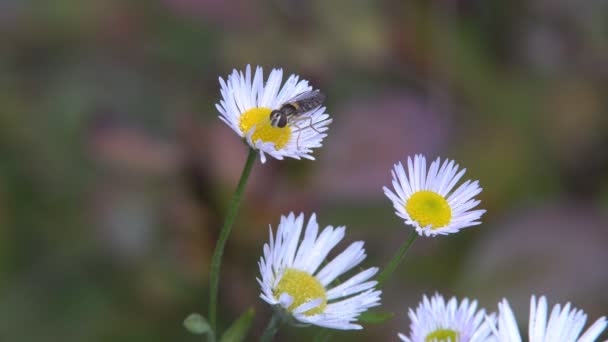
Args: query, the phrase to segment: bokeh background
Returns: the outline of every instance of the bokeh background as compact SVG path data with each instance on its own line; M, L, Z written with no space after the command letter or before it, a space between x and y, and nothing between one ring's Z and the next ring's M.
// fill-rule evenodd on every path
M396 340L397 331L408 332L407 307L416 306L423 293L475 298L491 312L502 297L509 298L525 330L530 294L548 294L551 303L571 301L588 313L592 321L608 312L608 3L604 1L531 0L513 1L446 0L442 1L307 1L285 0L254 2L244 0L80 1L1 0L0 15L0 341L200 341L183 329L182 321L190 312L206 312L209 259L229 200L245 160L246 148L234 133L218 119L214 104L219 101L218 77L249 64L284 68L286 73L297 73L328 94L327 108L335 119L316 161L272 161L255 166L223 265L220 302L223 327L247 308L254 307L257 313L250 339L262 332L271 311L258 297L257 264L270 224L277 225L280 215L290 211L317 212L322 225L348 225L345 244L365 239L369 257L363 266L384 265L409 233L380 189L389 183L392 164L415 153L454 158L483 186L482 207L488 210L481 225L447 237L419 239L385 290L382 310L397 313L392 321L357 332L335 333L335 341ZM291 328L280 331L278 340L310 340L317 330Z

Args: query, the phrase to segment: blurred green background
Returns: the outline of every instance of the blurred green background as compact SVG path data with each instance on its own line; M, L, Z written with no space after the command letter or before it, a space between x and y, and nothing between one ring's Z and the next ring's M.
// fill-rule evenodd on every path
M365 239L369 257L363 266L384 265L409 233L380 188L389 184L392 164L415 153L454 158L468 170L466 177L481 180L483 224L447 237L419 239L383 294L384 310L398 314L390 323L333 335L337 341L396 340L396 333L410 331L406 308L417 305L423 293L475 298L491 312L501 298L508 297L525 330L530 294L547 294L551 303L572 301L594 320L608 312L608 3L604 1L537 0L517 1L448 0L440 1L295 1L250 2L245 0L77 1L0 0L0 341L198 341L184 330L181 322L191 311L206 312L208 264L221 221L245 159L246 148L235 134L217 118L218 77L249 64L284 68L285 72L299 74L328 95L327 108L334 119L323 147L315 152L318 161L272 161L256 164L224 261L220 294L221 323L225 326L246 308L255 307L257 314L251 336L259 335L270 316L270 309L258 298L257 263L271 223L275 228L280 215L291 211L318 212L320 225L348 225L344 248L349 242ZM278 340L308 341L317 330L291 328L280 331Z

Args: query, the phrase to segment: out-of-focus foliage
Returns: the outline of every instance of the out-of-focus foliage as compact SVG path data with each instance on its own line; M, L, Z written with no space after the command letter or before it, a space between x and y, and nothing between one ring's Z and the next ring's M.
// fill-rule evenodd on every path
M287 1L253 2L243 0L81 1L3 0L0 9L0 341L194 341L200 338L184 330L182 322L190 312L205 312L208 263L225 208L245 158L246 147L217 119L218 77L247 64L284 67L286 72L299 74L328 95L327 109L335 118L317 161L276 161L256 165L224 261L220 297L223 329L251 305L257 309L252 334L260 334L271 312L258 298L257 263L270 224L276 225L280 214L290 211L318 212L321 224L347 224L349 241L366 240L370 265L384 265L408 233L380 189L390 181L390 165L416 152L457 159L483 187L484 224L452 236L418 240L396 277L385 287L383 312L394 311L397 317L387 324L371 325L364 331L333 334L336 340L394 339L397 331L408 331L407 307L416 305L423 292L473 297L491 311L501 297L509 297L516 312L526 317L529 294L547 294L552 301L572 301L593 319L608 312L608 116L608 3L601 1L534 0L530 1ZM291 328L280 331L277 339L309 341L316 330Z

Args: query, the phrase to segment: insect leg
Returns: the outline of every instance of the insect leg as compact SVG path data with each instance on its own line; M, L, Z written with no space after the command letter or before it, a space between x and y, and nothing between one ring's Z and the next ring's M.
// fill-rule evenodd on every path
M302 131L306 126L304 127L300 126L299 122L303 121L308 120L308 126L306 127L309 127L316 132L316 133L321 134L321 130L320 132L314 125L313 118L310 116L302 116L298 117L292 117L289 123L290 126L295 128L294 133L298 131L298 135L296 143L298 149L300 149L300 145L299 144L301 136Z
M318 131L314 125L312 116L302 116L304 117L299 117L292 121L292 123L298 122L301 121L308 120L308 127L309 127L317 133L321 133L319 130ZM299 129L302 129L298 126L295 126Z
M316 129L316 128L313 124L313 120L311 116L307 116L309 117L305 118L309 120L309 127L313 129L315 132L320 134L321 132Z
M296 141L296 146L298 150L300 149L300 145L299 145L301 133L302 130L300 126L294 121L291 125L297 129L293 131L298 133L298 135Z

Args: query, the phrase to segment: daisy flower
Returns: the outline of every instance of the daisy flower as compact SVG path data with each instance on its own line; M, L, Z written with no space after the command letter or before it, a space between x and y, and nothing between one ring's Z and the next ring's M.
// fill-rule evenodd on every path
M407 342L469 342L486 341L491 335L494 322L494 315L486 316L484 309L477 310L477 301L470 302L466 297L459 305L457 299L453 297L446 304L443 297L436 293L430 300L425 295L415 312L409 309L409 316L411 321L409 338L399 333L400 340Z
M415 155L413 161L409 156L407 161L408 171L407 175L400 161L391 172L393 177L392 184L395 192L383 187L384 193L392 202L398 216L404 219L406 224L413 226L419 234L428 236L443 235L458 232L460 229L479 224L479 219L486 210L470 210L478 205L480 201L473 198L483 190L479 186L478 181L467 180L454 190L455 186L467 169L459 170L459 166L454 161L446 160L442 163L439 158L432 162L427 172L427 166L425 157L421 155Z
M340 254L331 260L327 259L328 254L344 237L345 227L327 227L318 235L319 226L314 213L310 218L301 241L300 239L304 224L304 214L297 216L292 213L287 216L282 216L275 238L271 228L269 243L264 245L264 255L259 262L261 278L257 279L262 291L260 297L265 301L274 306L284 319L296 325L314 325L341 330L362 329L360 325L354 323L359 315L371 307L380 305L380 291L373 289L377 282L369 279L377 273L378 268L369 268L358 273L340 283L336 282L337 278L358 265L366 258L363 242L354 242Z
M548 310L547 298L543 296L537 301L535 296L532 295L530 303L529 342L594 342L605 329L607 325L606 317L601 317L580 337L588 316L583 311L573 307L568 303L562 308L561 304L554 305L547 322ZM498 330L494 332L497 341L502 342L521 342L521 339L516 320L507 300L503 299L499 306Z
M297 75L290 75L282 86L283 73L282 69L273 69L265 83L262 68L257 67L253 76L249 64L244 72L235 70L228 77L226 81L219 77L222 99L216 107L220 113L220 119L230 127L253 148L260 151L260 156L263 163L266 159L266 154L280 160L285 157L315 159L311 154L313 148L321 147L328 126L332 121L322 106L303 114L297 122L290 121L283 128L272 126L269 114L296 96L313 89L306 80L300 80Z

